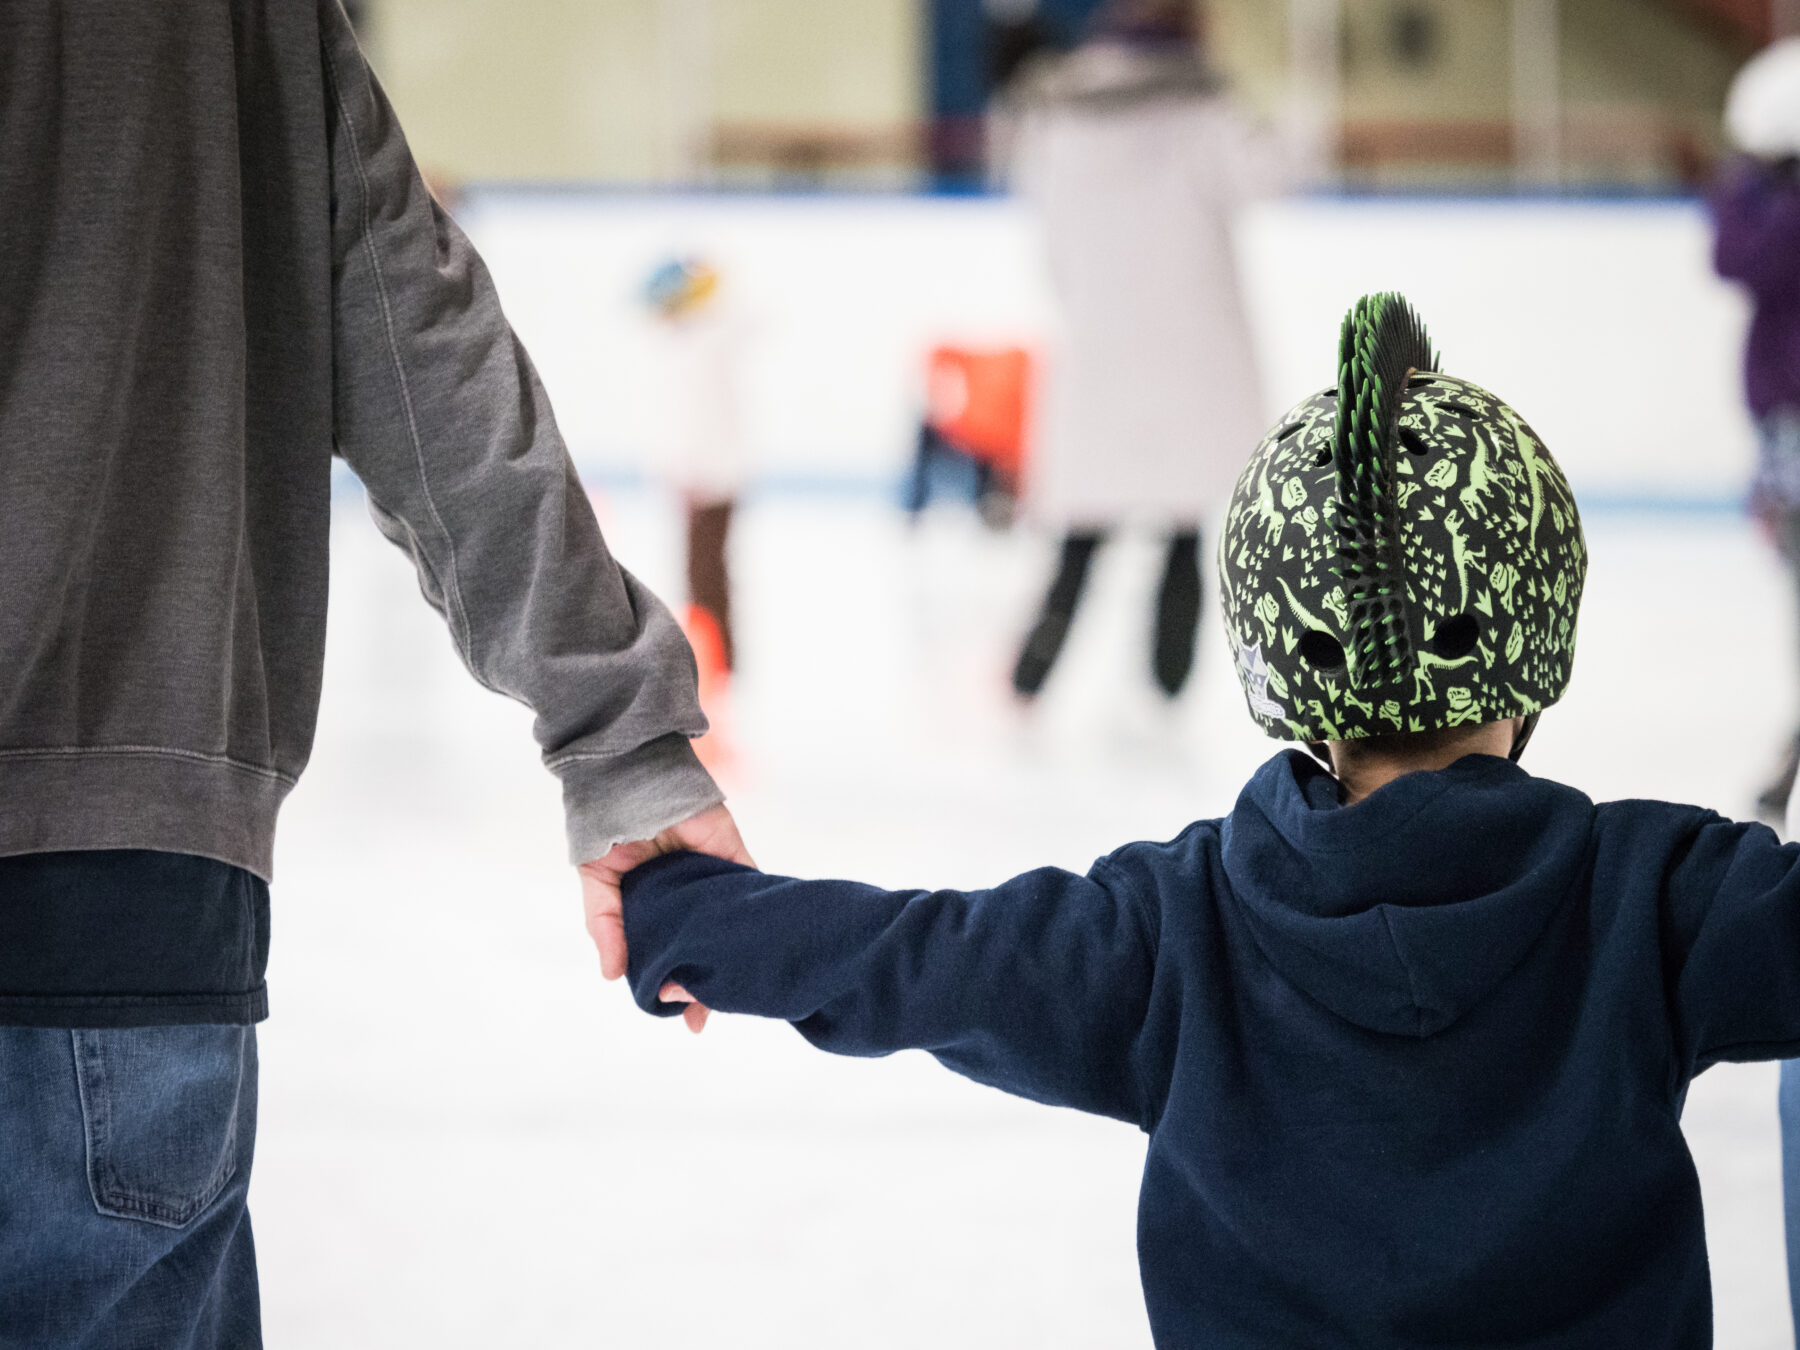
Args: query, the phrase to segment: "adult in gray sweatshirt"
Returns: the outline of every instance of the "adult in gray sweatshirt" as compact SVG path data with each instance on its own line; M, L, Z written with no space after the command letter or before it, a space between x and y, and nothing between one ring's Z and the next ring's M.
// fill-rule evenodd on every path
M531 707L546 765L562 779L571 861L596 865L617 845L671 831L723 855L742 855L735 828L687 740L704 730L690 652L667 610L608 554L531 363L507 324L483 264L427 191L336 0L9 0L0 7L0 1344L242 1348L261 1339L245 1197L255 1124L255 1023L266 1014L267 913L276 813L308 759L319 695L325 623L331 455L339 454L363 480L377 524L406 551L474 677ZM614 885L621 858L585 869L590 891Z

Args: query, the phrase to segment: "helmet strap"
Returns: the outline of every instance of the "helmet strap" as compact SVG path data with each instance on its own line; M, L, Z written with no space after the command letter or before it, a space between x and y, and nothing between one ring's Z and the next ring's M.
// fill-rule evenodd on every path
M1509 758L1513 762L1519 761L1538 724L1540 713L1535 712L1525 715L1516 734Z

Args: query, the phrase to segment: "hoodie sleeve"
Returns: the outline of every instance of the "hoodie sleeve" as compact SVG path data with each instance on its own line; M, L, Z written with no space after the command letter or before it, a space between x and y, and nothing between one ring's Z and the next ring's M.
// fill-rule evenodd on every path
M923 1049L966 1077L1033 1100L1143 1124L1147 1114L1136 1050L1148 1006L1155 962L1149 915L1127 882L1101 864L1087 877L1041 868L986 891L889 891L845 881L809 881L773 876L700 855L676 854L627 874L624 909L633 995L645 1010L667 1015L680 1009L656 998L666 981L676 982L714 1010L785 1019L815 1046L845 1055L874 1056L908 1048Z
M571 861L595 859L618 841L646 838L722 799L687 742L707 726L697 703L693 656L666 607L612 559L568 456L537 373L503 315L490 276L467 240L426 191L391 107L368 69L337 0L320 0L332 184L335 417L336 449L364 483L376 523L415 563L426 598L445 618L460 656L479 682L530 707L546 764L562 781Z
M1666 976L1684 1077L1717 1062L1788 1058L1800 1055L1800 844L1783 845L1765 825L1730 822L1708 812L1698 818L1669 868L1662 934Z

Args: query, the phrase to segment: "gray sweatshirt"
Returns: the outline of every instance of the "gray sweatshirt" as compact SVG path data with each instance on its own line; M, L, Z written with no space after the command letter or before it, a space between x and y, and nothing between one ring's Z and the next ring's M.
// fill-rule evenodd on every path
M123 848L203 855L270 877L277 810L308 760L319 696L326 613L330 459L335 450L363 480L378 525L414 559L423 587L478 681L531 707L546 763L563 782L571 860L588 860L721 800L687 741L703 730L691 654L667 610L608 554L530 361L507 323L481 260L424 189L394 115L367 67L337 0L6 0L0 7L0 855Z

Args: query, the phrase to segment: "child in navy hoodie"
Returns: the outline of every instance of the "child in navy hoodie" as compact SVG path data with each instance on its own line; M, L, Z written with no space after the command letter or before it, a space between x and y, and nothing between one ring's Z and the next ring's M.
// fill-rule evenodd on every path
M1273 736L1306 744L1263 765L1226 819L1195 822L1171 842L1128 844L1081 875L1041 868L983 892L891 892L848 882L789 880L688 852L657 858L624 877L630 982L645 1009L670 1015L687 1003L786 1019L818 1047L858 1056L922 1047L954 1070L1017 1095L1134 1122L1150 1135L1138 1217L1141 1273L1156 1344L1166 1347L1426 1346L1695 1347L1711 1344L1711 1306L1699 1186L1678 1122L1687 1083L1710 1063L1800 1055L1800 851L1704 810L1640 800L1599 805L1516 764L1538 714L1567 687L1586 557L1576 506L1556 462L1516 413L1484 390L1441 373L1418 320L1397 296L1370 296L1345 320L1338 383L1299 404L1263 442L1240 477L1221 546L1223 603L1251 715Z

